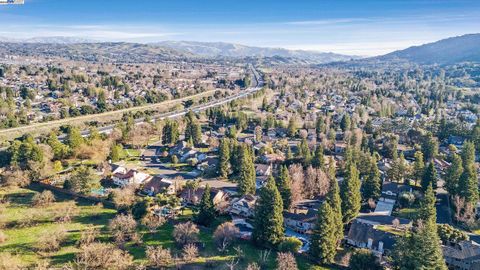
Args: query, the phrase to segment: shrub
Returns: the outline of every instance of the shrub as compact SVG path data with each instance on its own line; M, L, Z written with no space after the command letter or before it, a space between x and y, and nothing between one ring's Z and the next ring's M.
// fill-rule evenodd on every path
M132 215L126 215L120 214L122 215L118 215L113 219L111 220L109 224L109 228L117 243L123 243L133 239L134 236L136 232L136 228L137 224Z
M63 242L65 241L66 237L66 231L64 228L60 228L56 230L52 232L53 231L45 231L40 237L36 245L36 249L43 252L54 252L59 250L62 243Z
M457 243L463 240L468 240L469 236L464 232L453 227L447 224L439 224L437 228L440 239L445 243L449 242L452 243Z
M45 190L40 193L37 193L33 196L32 201L32 205L36 207L44 207L49 205L55 202L55 197L53 193L49 190Z
M365 249L360 249L355 251L352 255L350 259L349 269L356 270L382 270L383 268L379 263L376 256L370 251Z
M128 269L132 266L133 262L133 257L125 251L123 251L111 244L101 243L91 243L91 244L83 246L81 250L77 255L75 265L80 269L87 269L108 270L112 269L119 270L124 270Z
M298 269L297 265L296 260L292 253L285 253L279 252L277 255L277 260L276 258L277 266L276 270L296 270Z
M185 262L190 262L197 258L199 254L197 246L194 244L188 244L183 247L182 252L183 258Z
M20 259L19 258L8 253L0 253L0 270L19 270L23 269L23 266Z
M279 251L284 252L289 252L296 253L299 251L303 244L298 238L294 237L285 237L279 245Z

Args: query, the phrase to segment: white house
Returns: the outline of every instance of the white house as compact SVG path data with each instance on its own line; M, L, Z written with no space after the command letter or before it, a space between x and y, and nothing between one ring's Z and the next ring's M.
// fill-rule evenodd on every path
M145 183L149 181L153 178L151 175L144 173L140 172L137 170L133 169L127 170L126 168L122 167L118 167L113 173L112 179L113 183L121 187L124 187L130 185L139 185Z

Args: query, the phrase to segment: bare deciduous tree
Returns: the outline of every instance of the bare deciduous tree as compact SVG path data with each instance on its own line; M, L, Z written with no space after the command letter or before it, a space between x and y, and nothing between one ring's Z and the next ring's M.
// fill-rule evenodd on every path
M36 249L43 252L51 252L58 251L60 248L61 244L65 241L66 237L66 230L63 228L59 228L54 231L45 231L40 237L36 245Z
M235 240L239 233L239 229L231 222L226 222L218 226L214 233L214 240L217 245L217 246L221 252L224 252Z
M199 230L195 224L191 222L185 222L187 223L182 223L175 225L173 233L175 240L178 244L183 246L187 244L196 242L198 238Z
M194 244L188 244L184 246L182 250L182 256L184 261L187 262L191 262L197 258L199 254L198 249L198 247Z
M91 269L108 270L112 269L119 270L124 270L128 269L132 266L133 262L133 257L125 251L123 251L111 244L101 243L91 243L91 244L83 246L81 250L77 255L74 264L76 267L73 269Z
M281 252L277 254L277 260L276 258L277 266L276 270L294 270L298 269L298 267L295 258L292 254L293 253L281 253Z
M142 220L142 224L148 228L150 233L152 233L156 232L158 228L165 224L166 220L165 218L157 215L151 214L147 214Z
M117 243L122 244L133 239L135 237L137 224L132 215L125 215L121 214L116 216L115 218L111 220L109 224L109 228L114 238Z
M80 238L78 242L79 246L81 247L85 245L88 245L92 243L97 239L100 234L100 230L96 228L93 226L89 226L86 230L82 231Z
M33 196L32 201L32 205L38 207L44 207L48 206L54 202L55 202L55 198L54 194L50 191L49 190L45 190L40 193L37 193Z
M135 191L134 187L124 187L126 188L121 188L115 189L111 192L112 200L115 205L117 208L130 207L135 203L135 199L136 199L135 195Z
M148 246L146 252L147 257L150 265L156 267L160 268L161 267L165 267L171 264L172 264L173 260L170 249L164 249L164 248L160 246L154 247Z
M303 192L305 184L304 181L304 174L302 166L299 164L293 164L289 167L289 171L292 183L291 187L292 197L292 202L297 202L303 199L304 197Z

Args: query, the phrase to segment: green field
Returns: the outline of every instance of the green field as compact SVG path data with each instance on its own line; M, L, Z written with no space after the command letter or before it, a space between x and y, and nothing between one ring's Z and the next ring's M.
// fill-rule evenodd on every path
M9 204L3 204L0 208L0 219L3 225L3 231L7 237L6 242L0 244L0 253L5 252L17 255L27 265L33 265L41 260L48 260L53 267L59 267L74 259L78 248L76 243L80 236L81 232L90 226L95 226L100 229L102 233L100 237L100 241L112 241L107 228L108 221L115 216L116 210L106 208L81 200L76 202L79 211L68 224L55 221L55 212L72 199L60 194L55 194L58 201L48 207L35 208L31 206L32 197L37 191L29 189L16 188L8 190L0 190L0 196L8 200ZM150 233L144 228L140 227L139 232L143 234L143 243L138 245L127 244L126 248L134 257L136 264L146 263L145 252L147 246L161 245L172 250L172 254L180 256L181 250L175 243L172 236L174 222L180 222L193 219L192 210L186 209L177 220L165 224L155 233ZM221 217L209 228L202 228L199 238L200 245L200 256L193 264L201 267L195 269L202 269L202 265L213 265L213 269L225 269L225 263L236 257L238 253L232 248L223 254L219 252L212 239L213 232L216 226L227 220L227 217ZM68 232L67 240L58 252L46 253L38 252L35 248L37 241L41 235L55 232L58 228L65 228ZM243 256L237 265L238 269L244 269L249 262L259 261L262 250L245 241L241 241L235 245L242 250ZM297 259L301 270L315 270L326 269L311 264L301 257ZM275 269L275 255L272 251L266 264L267 269ZM23 224L26 219L35 220L27 225Z

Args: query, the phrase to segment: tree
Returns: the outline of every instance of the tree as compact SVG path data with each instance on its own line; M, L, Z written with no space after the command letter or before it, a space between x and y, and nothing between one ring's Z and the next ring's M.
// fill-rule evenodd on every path
M195 115L192 111L189 111L186 116L185 140L187 141L192 140L192 141L194 145L199 145L201 142L201 135L202 137L201 127L196 116Z
M239 233L239 229L231 222L225 222L218 226L214 233L213 237L216 244L220 251L225 251L236 239Z
M342 209L343 221L345 224L348 223L357 216L360 210L361 206L361 196L360 191L361 185L357 168L353 163L347 166L347 170L345 174L345 178L342 184L341 189Z
M201 225L208 226L214 219L216 215L213 201L210 194L210 188L208 184L207 184L204 190L199 206L199 211L196 217L195 218L196 223L197 223Z
M131 207L135 202L136 197L135 196L135 189L132 187L125 187L127 188L123 188L113 189L109 196L114 204L115 204L116 208L121 209L127 209Z
M419 218L421 219L417 222L417 226L408 234L402 237L397 241L392 254L394 269L431 269L446 270L447 268L442 253L439 236L437 231L436 218L435 197L432 186L430 184L427 189L420 205Z
M348 130L350 130L351 125L351 121L350 116L348 113L345 113L342 118L340 123L340 127L342 130L344 132Z
M122 244L131 240L135 238L137 223L132 215L127 215L121 214L109 221L109 229L114 237L116 242Z
M230 170L230 155L231 157L230 151L229 140L225 138L224 137L221 141L219 149L219 170L220 174L223 178L227 178L228 175Z
M464 199L466 203L474 205L478 202L479 198L478 181L478 177L476 169L474 164L467 164L467 165L464 169L459 181L459 195Z
M162 135L162 143L165 144L172 145L170 144L175 144L178 140L180 135L178 122L170 120L167 120L163 128Z
M276 270L298 270L298 267L295 258L292 253L283 253L281 252L277 254L277 260L276 258L277 266Z
M79 268L76 269L88 269L109 270L113 269L118 270L125 270L130 269L133 263L133 257L127 252L120 249L111 244L101 243L95 242L88 245L84 245L81 249L76 255L75 266Z
M55 198L54 194L50 191L49 190L45 190L40 193L37 193L33 196L32 201L33 206L40 207L38 206L44 207L48 206L54 202L55 202Z
M290 175L288 169L286 165L282 165L280 168L276 183L279 191L282 198L283 204L284 209L289 209L292 202L292 197L291 182Z
M333 212L335 228L335 236L338 244L344 237L342 215L342 211L341 204L342 206L340 195L340 189L337 181L335 177L335 168L333 164L330 165L331 170L329 174L330 184L330 189L326 197L326 201L331 207Z
M415 181L415 185L417 185L418 182L422 180L424 174L425 168L424 157L422 152L420 151L416 151L414 155L415 160L413 166L413 177Z
M438 140L430 133L428 133L423 140L422 147L422 148L424 155L425 161L429 161L434 158L438 155Z
M296 120L294 116L292 116L289 120L287 128L287 136L290 137L294 137L296 135L297 131L297 125Z
M149 229L150 233L155 233L159 227L161 227L164 223L165 225L166 219L163 217L158 215L152 214L147 214L147 215L143 217L141 221L143 225Z
M446 188L449 194L452 196L458 195L459 189L459 184L463 171L462 160L461 158L458 154L454 153L453 154L451 158L451 166L448 168L445 176Z
M91 168L84 166L80 166L72 173L71 177L64 182L64 188L72 190L72 191L77 192L84 194L90 194L92 190L100 187L100 181L98 176L94 174Z
M66 139L66 143L70 148L74 150L80 146L82 143L83 145L84 140L79 129L75 127L69 127L67 133Z
M310 164L311 160L311 155L307 140L304 138L303 137L300 143L299 142L298 151L299 151L298 153L299 157L303 158L303 162L305 166L306 165Z
M198 238L199 233L199 229L198 228L194 223L190 222L185 222L187 223L180 223L174 226L173 235L174 238L177 243L178 244L182 246L196 242Z
M198 256L198 249L196 245L194 244L188 244L183 247L182 252L183 260L186 262L190 262L197 258Z
M122 146L115 143L114 143L111 148L111 151L109 157L112 162L116 162L120 161L121 155L123 149Z
M475 147L473 143L469 141L466 141L463 146L461 154L463 162L463 166L466 167L470 164L475 163Z
M170 265L173 261L173 260L170 249L166 249L161 246L157 246L153 247L152 246L148 246L146 250L146 254L149 264L154 267L159 268L166 267Z
M316 168L325 169L325 162L324 158L323 147L320 145L319 144L315 150L315 153L312 161L312 165Z
M380 172L379 170L375 159L372 159L371 162L369 173L367 177L362 186L362 195L364 201L368 201L369 199L378 200L381 194L381 185L382 185L380 176Z
M240 150L239 174L238 177L238 186L240 194L254 194L256 189L256 174L253 159L248 145L242 143Z
M274 180L270 175L265 186L261 188L259 197L255 211L254 229L252 236L254 242L260 245L277 245L283 237L284 233L283 220L283 202Z
M311 237L311 241L310 252L313 257L321 263L324 264L333 263L336 252L337 244L336 232L337 232L333 210L328 203L322 203L318 210L317 221Z
M281 242L278 247L278 250L282 252L289 252L296 253L299 251L303 244L301 240L300 240L296 237L285 237Z
M433 189L436 189L437 188L438 176L437 171L434 165L433 161L431 162L430 162L426 169L421 183L422 189L425 192L430 184L431 186L432 184Z
M370 250L364 249L360 249L355 251L350 259L349 265L349 269L354 270L381 270L384 268L379 264L378 259Z

